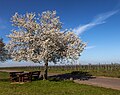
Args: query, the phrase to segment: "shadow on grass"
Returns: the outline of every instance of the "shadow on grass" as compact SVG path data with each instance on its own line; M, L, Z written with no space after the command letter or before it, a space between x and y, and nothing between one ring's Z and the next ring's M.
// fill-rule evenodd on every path
M87 80L95 78L96 77L94 77L90 74L89 73L89 72L75 71L74 71L70 73L56 75L50 76L48 78L48 80L52 81L56 81L69 80L77 80L75 79L83 80Z
M0 79L0 82L9 82L10 80L6 78L7 79Z

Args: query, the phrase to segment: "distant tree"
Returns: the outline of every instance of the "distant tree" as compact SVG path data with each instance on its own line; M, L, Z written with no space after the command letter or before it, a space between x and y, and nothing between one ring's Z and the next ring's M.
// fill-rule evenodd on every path
M12 23L14 24L12 25L17 27L15 31L14 29L11 34L8 37L11 39L9 43L6 47L8 48L12 58L17 61L23 61L21 60L27 61L29 60L34 62L37 63L45 63L44 75L44 79L47 79L48 62L52 62L57 63L55 62L61 61L67 59L77 59L80 54L83 50L86 45L86 44L81 41L74 33L74 32L67 30L63 32L60 31L62 27L62 23L60 21L58 16L56 16L56 11L45 11L47 12L42 12L42 14L40 16L39 13L36 17L35 13L27 13L24 15L19 15L17 12L12 18Z
M3 62L7 60L7 59L11 57L8 57L8 52L5 48L5 43L3 43L3 39L1 37L0 40L0 61Z

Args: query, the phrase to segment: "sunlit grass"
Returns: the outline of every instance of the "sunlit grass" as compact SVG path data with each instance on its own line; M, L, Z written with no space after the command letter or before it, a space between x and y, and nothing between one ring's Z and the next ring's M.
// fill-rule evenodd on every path
M34 81L22 84L11 84L8 78L9 74L7 73L1 73L0 71L0 95L120 95L120 91L116 90L109 89L97 87L84 85L79 84L75 83L72 81L59 81L55 82L57 81L42 80Z
M61 81L57 82L53 81L45 81L41 80L39 81L34 81L29 83L21 84L11 84L8 82L0 82L0 93L1 91L0 95L120 95L120 91L109 89L101 88L90 86L77 84L70 81Z

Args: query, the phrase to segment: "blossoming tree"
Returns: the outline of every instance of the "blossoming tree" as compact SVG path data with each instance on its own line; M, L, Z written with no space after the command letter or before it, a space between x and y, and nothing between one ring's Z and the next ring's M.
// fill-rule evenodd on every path
M47 79L47 74L48 64L49 62L53 62L55 63L64 59L74 59L78 58L86 45L86 44L81 41L74 33L74 32L68 30L63 32L62 30L61 32L62 24L58 16L56 16L56 11L45 11L47 12L42 12L41 16L40 14L36 15L35 13L27 13L24 15L19 15L17 12L12 18L13 27L14 26L16 27L8 37L10 38L10 40L9 45L8 43L6 47L9 48L9 51L13 60L20 61L24 60L25 61L32 61L36 63L45 63L44 75L44 79Z

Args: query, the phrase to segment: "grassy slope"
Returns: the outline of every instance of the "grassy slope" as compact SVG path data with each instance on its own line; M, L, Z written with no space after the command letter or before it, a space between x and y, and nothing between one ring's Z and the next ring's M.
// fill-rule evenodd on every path
M6 73L1 73L0 71L0 95L120 95L120 91L109 89L102 88L91 86L83 85L74 83L71 81L59 81L57 82L53 81L42 81L44 80L34 81L29 83L21 84L10 84L9 80L6 78L8 78L8 74Z

